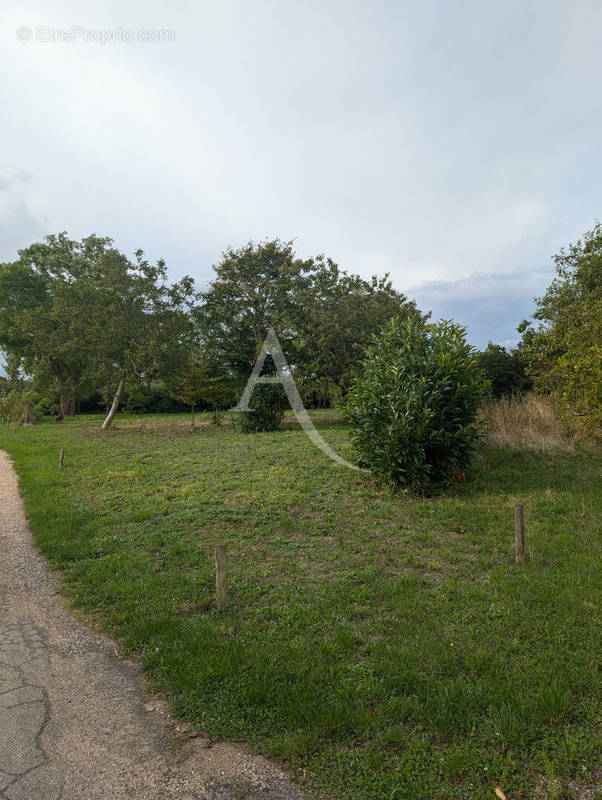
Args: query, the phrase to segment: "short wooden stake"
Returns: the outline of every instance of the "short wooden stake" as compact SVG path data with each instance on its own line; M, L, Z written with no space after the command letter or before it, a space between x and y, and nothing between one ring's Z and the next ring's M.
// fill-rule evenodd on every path
M216 571L216 593L217 609L220 610L224 609L227 603L226 563L227 561L226 544L218 544L215 549Z
M523 564L525 559L525 545L524 522L524 509L522 504L517 504L515 507L515 559L517 564Z
M61 449L60 451L59 462L59 469L61 469L63 468L64 460L64 449Z

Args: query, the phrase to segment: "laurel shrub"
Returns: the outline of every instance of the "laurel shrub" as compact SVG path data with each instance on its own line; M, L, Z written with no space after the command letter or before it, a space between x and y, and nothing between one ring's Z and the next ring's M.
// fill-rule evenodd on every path
M418 319L393 318L367 350L362 373L353 383L344 408L344 415L351 424L351 433L359 463L394 488L404 487L417 492L424 492L434 485L449 481L468 466L478 434L475 416L490 386L479 364L478 352L467 343L463 326L447 321L429 325Z

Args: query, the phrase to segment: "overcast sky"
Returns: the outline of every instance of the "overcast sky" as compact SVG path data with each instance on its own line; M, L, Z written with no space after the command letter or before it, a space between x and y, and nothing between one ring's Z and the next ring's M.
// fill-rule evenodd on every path
M551 254L589 229L600 214L602 194L602 4L599 0L541 1L444 0L415 2L264 0L196 2L5 2L1 7L0 261L14 259L17 249L61 229L78 238L93 232L112 236L119 248L129 253L141 246L151 258L165 257L174 279L187 272L204 284L224 247L267 237L294 238L299 255L328 254L344 268L364 276L389 272L396 287L416 299L422 309L465 323L475 346L517 339L516 324L532 311L532 298L544 290L552 276Z

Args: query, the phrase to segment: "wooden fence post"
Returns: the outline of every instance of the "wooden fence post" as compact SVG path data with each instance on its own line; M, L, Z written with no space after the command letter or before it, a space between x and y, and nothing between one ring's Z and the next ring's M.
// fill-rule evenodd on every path
M525 559L525 545L524 522L524 509L522 504L517 504L515 507L515 559L517 564L523 564Z
M59 469L61 469L63 468L64 460L64 449L61 449L60 451L59 462Z
M227 557L225 544L218 544L215 549L216 571L216 598L218 611L224 610L227 600L226 565Z

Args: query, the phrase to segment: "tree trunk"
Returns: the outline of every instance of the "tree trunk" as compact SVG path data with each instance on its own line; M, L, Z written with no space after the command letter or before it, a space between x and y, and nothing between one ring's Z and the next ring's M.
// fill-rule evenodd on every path
M119 384L110 409L103 423L102 428L103 431L109 429L111 425L115 415L117 413L124 388L124 382L122 379Z
M55 423L62 423L65 417L69 411L69 398L62 393L59 399L59 408L57 416L55 418Z
M195 424L195 407L193 404L191 407L191 427L194 432Z
M66 416L73 416L75 412L76 399L75 392L69 387L62 389L59 399L59 408L58 413L54 420L58 423L62 423Z

